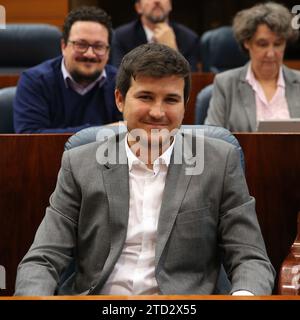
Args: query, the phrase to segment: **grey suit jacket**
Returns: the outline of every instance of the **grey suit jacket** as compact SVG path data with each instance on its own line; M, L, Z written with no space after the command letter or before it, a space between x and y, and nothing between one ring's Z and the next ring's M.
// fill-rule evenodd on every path
M246 289L256 294L271 294L274 278L274 270L267 256L255 211L255 201L249 195L239 157L238 151L231 145L225 142L205 137L203 158L204 166L202 173L197 175L186 174L186 169L193 169L197 166L192 153L184 153L183 164L176 164L173 152L166 180L158 226L155 256L155 274L161 294L213 294L220 268L221 259L232 283L232 290ZM72 149L64 153L56 188L50 199L50 205L38 230L33 245L18 266L15 295L91 294L99 294L121 253L126 237L129 208L129 176L127 164L112 164L115 153L126 160L124 133L116 141L111 139L101 144L97 142ZM61 289L58 288L61 275L75 259L75 272ZM174 150L181 146L184 138L178 133ZM191 143L188 143L185 150L192 151ZM108 149L113 151L107 154L102 152ZM202 155L196 155L200 160Z
M231 131L237 132L240 131L257 131L255 92L246 80L247 71L249 64L244 66L236 69L226 71L217 75L214 80L213 92L208 111L208 114L204 124L216 125L224 127ZM286 88L286 97L291 117L293 118L300 117L300 72L283 66L283 72Z

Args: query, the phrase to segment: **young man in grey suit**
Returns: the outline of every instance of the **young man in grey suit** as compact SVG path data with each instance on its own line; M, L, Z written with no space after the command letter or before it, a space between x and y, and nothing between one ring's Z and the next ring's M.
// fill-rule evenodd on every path
M221 259L232 285L231 294L251 294L258 295L271 294L274 280L274 270L267 256L255 211L255 200L249 195L239 157L239 153L234 146L223 141L179 132L190 90L190 71L189 64L180 53L164 45L151 43L143 45L133 50L124 57L118 73L115 94L116 104L123 114L128 131L101 141L74 148L64 153L56 188L50 199L50 205L38 230L33 244L19 266L16 283L16 295L93 294L137 295L144 294L214 294L221 263ZM74 265L73 272L61 286L61 278L70 265Z

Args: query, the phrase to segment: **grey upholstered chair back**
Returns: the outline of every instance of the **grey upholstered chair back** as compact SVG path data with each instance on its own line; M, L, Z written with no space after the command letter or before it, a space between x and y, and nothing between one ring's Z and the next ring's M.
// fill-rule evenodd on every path
M62 35L61 31L56 26L45 24L28 24L24 23L16 24L10 24L6 24L6 29L1 30L0 35L1 50L0 51L0 73L18 73L25 69L38 64L48 59L53 58L61 54L60 43Z
M123 125L118 126L99 126L86 128L77 132L69 138L65 145L65 151L75 147L89 143L102 140L101 137L103 137L102 132L107 133L102 129L108 128L112 130L116 133L124 132L128 129ZM231 132L224 128L215 126L201 125L182 125L181 129L197 129L195 128L203 129L205 135L211 137L223 140L234 145L240 152L241 164L244 169L244 157L242 149L238 141Z
M211 97L212 96L213 84L210 84L202 89L197 95L196 99L195 112L195 123L196 125L203 124L207 115L208 110Z
M16 91L16 87L10 87L6 88L0 89L0 133L14 133L13 118L13 101Z
M210 72L217 73L244 65L249 59L246 54L242 51L237 42L234 36L233 31L231 26L223 26L221 27L204 32L200 40L200 47L202 67L202 71L206 72Z

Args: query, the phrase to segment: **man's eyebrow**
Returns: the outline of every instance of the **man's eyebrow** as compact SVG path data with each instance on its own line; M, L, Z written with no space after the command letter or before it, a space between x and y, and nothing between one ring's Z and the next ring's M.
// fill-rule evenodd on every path
M142 90L135 92L135 94L154 94L154 92L145 90Z
M181 100L182 96L179 94L175 93L168 93L167 92L166 97L171 98L180 98ZM151 94L151 95L155 94L155 92L146 90L143 90L135 92L135 95L142 94Z
M167 94L167 97L180 98L181 98L183 97L179 94L173 93L169 93L171 94Z

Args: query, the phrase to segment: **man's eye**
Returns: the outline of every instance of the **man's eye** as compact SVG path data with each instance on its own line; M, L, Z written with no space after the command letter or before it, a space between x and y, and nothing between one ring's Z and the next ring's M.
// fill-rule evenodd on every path
M97 50L101 50L105 48L103 45L93 45L93 48Z
M174 98L170 98L166 99L167 103L174 104L178 103L180 101L178 99Z
M151 97L146 95L141 95L143 96L139 96L139 99L144 100L151 100Z
M83 49L87 47L89 45L85 43L77 43L77 45L78 47Z

